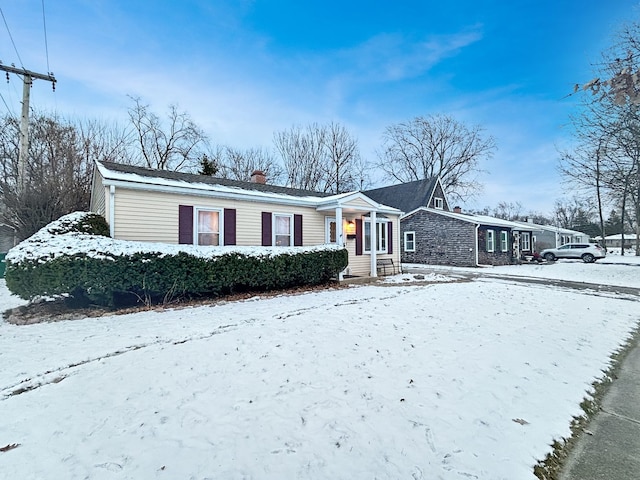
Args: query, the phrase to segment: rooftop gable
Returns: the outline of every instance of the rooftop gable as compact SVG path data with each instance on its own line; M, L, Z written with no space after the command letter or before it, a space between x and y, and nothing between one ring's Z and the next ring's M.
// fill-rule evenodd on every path
M404 212L410 212L420 207L427 207L432 198L437 185L441 183L439 177L430 178L364 191L363 193L377 202L381 204L388 205L398 209Z

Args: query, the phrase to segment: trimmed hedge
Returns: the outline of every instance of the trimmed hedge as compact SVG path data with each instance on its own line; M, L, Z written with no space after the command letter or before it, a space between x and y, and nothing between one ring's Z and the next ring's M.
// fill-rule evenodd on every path
M348 264L347 250L329 246L311 248L247 247L201 247L148 244L115 240L98 236L94 233L106 231L100 221L80 214L70 214L76 216L70 220L63 217L56 225L48 226L10 251L7 257L6 284L13 293L25 299L47 296L69 295L79 302L115 307L139 302L156 303L178 298L209 297L243 291L263 291L323 283L337 276Z

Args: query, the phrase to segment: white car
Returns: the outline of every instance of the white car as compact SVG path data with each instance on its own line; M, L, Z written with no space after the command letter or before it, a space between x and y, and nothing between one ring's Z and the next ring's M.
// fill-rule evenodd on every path
M541 257L548 261L554 261L557 259L565 258L574 259L581 259L586 263L593 263L598 259L606 257L606 251L599 245L595 243L569 243L556 248L544 249L540 254Z

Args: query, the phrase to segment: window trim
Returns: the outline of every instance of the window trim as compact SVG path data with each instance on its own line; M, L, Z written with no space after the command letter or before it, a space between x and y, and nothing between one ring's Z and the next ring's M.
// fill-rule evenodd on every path
M277 221L277 217L285 217L289 218L289 243L288 247L293 247L294 245L294 214L284 213L280 213L272 212L272 246L278 246L287 247L287 246L277 244L276 239L277 236L284 236L284 234L278 234L276 227Z
M415 248L416 240L415 231L405 231L404 234L404 244L403 244L405 253L406 252L415 252ZM412 243L412 248L408 248L408 243ZM412 236L412 237L411 241L408 240L407 236Z
M224 208L206 207L200 207L194 206L193 208L194 212L193 217L193 245L200 246L220 246L224 245ZM198 227L199 219L199 212L218 212L218 245L203 245L199 243L199 231Z
M440 197L434 197L434 208L437 209L441 209L441 211L444 207L444 199Z
M492 229L487 229L486 232L486 247L487 253L491 253L495 252L495 231Z
M376 254L384 254L388 253L388 225L391 221L387 219L380 219L376 218ZM363 221L362 235L363 239L363 254L371 254L371 248L366 249L366 235L367 224L371 225L371 218L364 218ZM383 242L380 240L384 240L384 243L383 248L379 248L379 244L378 243L382 244ZM382 226L378 231L378 225ZM371 232L371 227L369 227L369 228Z
M521 232L521 250L524 251L531 251L531 237L529 232ZM526 242L526 246L525 248L525 244Z
M500 230L500 239L501 251L503 252L507 252L508 250L508 232L504 230Z

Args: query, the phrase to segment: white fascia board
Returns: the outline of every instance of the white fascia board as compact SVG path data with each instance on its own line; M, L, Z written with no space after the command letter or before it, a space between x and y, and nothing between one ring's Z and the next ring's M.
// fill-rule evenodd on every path
M440 176L438 175L436 178L436 182L432 190L430 198L428 200L427 205L431 204L431 202L433 199L437 185L439 184L444 198L443 200L449 208L453 207L450 205L448 197L442 183Z
M104 185L115 185L116 187L172 193L206 196L216 198L226 198L258 202L273 203L311 207L317 206L326 197L306 196L296 196L251 190L234 187L201 183L193 183L175 180L171 180L154 177L141 176L136 174L115 172L107 169L98 163L99 168L104 180Z
M365 212L374 211L387 214L400 216L402 212L396 208L377 203L361 192L347 192L349 193L339 194L321 198L318 205L317 210L322 211L332 210L339 207L352 210ZM369 207L354 205L347 205L348 202L354 201L355 200L362 200L371 206Z

